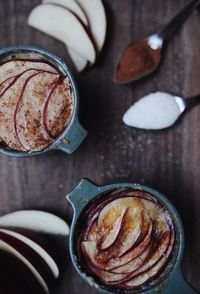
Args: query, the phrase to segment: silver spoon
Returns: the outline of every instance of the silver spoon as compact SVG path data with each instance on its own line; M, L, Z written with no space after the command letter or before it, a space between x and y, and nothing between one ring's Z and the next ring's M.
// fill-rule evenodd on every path
M162 92L155 92L157 93L152 93L142 98L130 107L126 112L123 117L123 121L126 125L137 128L152 130L157 130L167 128L173 125L185 111L191 108L200 103L200 95L185 99L178 96L174 96L170 94Z
M164 44L176 31L185 21L189 16L200 4L200 0L192 0L184 6L180 12L163 28L157 33L145 38L142 38L132 42L123 52L116 70L114 78L116 82L124 84L137 80L149 74L155 70L158 66L160 62L161 54L162 49Z

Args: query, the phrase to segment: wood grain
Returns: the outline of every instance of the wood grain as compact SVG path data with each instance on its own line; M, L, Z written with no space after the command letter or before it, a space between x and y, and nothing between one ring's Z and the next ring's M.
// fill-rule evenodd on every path
M61 153L57 153L43 157L23 159L18 159L0 156L0 214L18 209L35 208L52 211L71 221L72 211L65 199L66 193L72 189L82 177L87 177L100 184L118 181L142 182L154 187L168 196L176 206L182 217L186 234L186 248L183 263L183 272L189 282L200 291L200 236L199 232L200 222L200 110L199 106L186 114L182 120L174 127L168 130L160 132L148 132L132 129L123 125L121 118L126 109L140 97L150 92L159 90L182 95L186 97L200 93L200 15L197 10L188 20L182 28L166 47L160 68L156 73L143 80L127 86L119 86L113 82L113 72L122 49L133 39L153 33L169 20L187 1L183 0L124 0L104 0L108 18L108 33L105 47L103 53L95 66L77 78L81 96L81 121L89 132L89 136L76 153L71 156L67 156ZM70 62L63 45L56 41L32 29L27 26L27 17L32 8L41 1L37 0L7 0L0 0L0 47L18 44L32 44L51 50L63 58L68 64ZM76 294L81 293L97 293L84 283L72 267L68 257L65 270L60 282L54 293L58 294L69 293Z

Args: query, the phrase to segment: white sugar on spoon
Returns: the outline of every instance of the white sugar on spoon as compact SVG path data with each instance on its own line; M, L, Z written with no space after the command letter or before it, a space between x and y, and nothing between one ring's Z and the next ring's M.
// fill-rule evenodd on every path
M186 99L163 92L156 92L148 95L144 97L130 107L124 115L123 117L123 121L126 125L137 128L153 130L157 130L167 128L173 125L184 111L200 102L200 97L196 96L188 99Z

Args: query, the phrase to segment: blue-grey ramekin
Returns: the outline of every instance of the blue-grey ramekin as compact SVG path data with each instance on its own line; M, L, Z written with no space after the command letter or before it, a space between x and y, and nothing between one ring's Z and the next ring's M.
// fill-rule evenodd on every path
M27 157L41 155L50 152L54 150L59 150L69 154L73 153L78 147L85 138L87 136L87 132L81 125L78 118L79 106L79 96L78 92L77 87L72 74L70 70L62 59L54 54L46 50L33 46L25 45L17 46L0 49L0 61L5 60L11 59L15 57L21 56L25 54L33 54L39 58L47 61L54 66L60 70L63 74L67 75L70 81L72 90L73 100L73 113L70 122L59 137L55 141L42 151L34 152L29 152L15 151L8 148L0 148L0 153L11 156L16 157Z
M72 206L74 212L70 235L70 254L74 266L83 279L91 286L95 288L102 293L106 294L119 293L139 293L154 294L158 293L171 294L192 294L196 293L184 279L181 270L181 262L184 246L184 233L182 224L178 212L170 201L162 194L154 189L144 185L131 183L121 183L99 186L93 183L87 179L83 179L72 192L67 195L68 200ZM78 234L79 236L80 221L84 222L84 211L90 204L95 202L100 197L104 196L107 192L119 189L123 189L125 188L131 188L147 192L160 202L165 207L166 207L171 214L174 221L176 232L176 241L171 259L165 269L158 278L151 282L148 286L144 287L140 290L113 290L109 288L97 281L92 277L87 274L86 270L81 262L78 252L77 246Z

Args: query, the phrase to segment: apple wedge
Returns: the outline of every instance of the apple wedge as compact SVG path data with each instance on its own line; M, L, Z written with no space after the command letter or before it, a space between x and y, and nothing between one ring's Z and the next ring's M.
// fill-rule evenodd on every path
M10 213L0 217L0 227L9 228L15 228L26 229L32 231L34 231L40 233L56 235L61 235L65 236L69 235L69 228L66 222L64 221L60 218L50 213L45 212L36 210L20 210L22 211L18 211Z
M100 249L102 250L106 250L114 244L118 237L120 233L123 226L123 221L124 221L126 217L127 209L124 209L121 214L114 222L106 237L101 245Z
M10 236L11 238L9 239L8 237L7 240L8 240L14 241L14 242L17 240L21 246L19 247L23 248L21 247L29 248L36 253L37 253L38 257L43 260L46 265L50 271L53 277L56 279L59 277L59 270L57 265L53 259L47 252L46 250L45 250L38 244L29 238L22 234L11 230L5 229L0 229L0 234L3 233L4 238L6 239L6 237ZM2 236L0 235L0 240ZM33 259L32 264L34 261Z
M77 16L79 20L83 22L84 25L88 27L88 21L86 16L79 4L74 0L43 0L43 4L54 4L62 6L66 8L72 12ZM75 67L78 72L81 72L86 68L88 61L75 51L68 46L67 45L67 50L70 57Z
M43 115L43 124L46 131L49 135L49 136L53 138L57 138L62 132L63 130L63 126L66 127L69 123L73 110L73 104L69 79L66 76L64 79L62 78L57 81L54 85L51 90L44 106Z
M82 8L86 15L88 19L91 32L96 44L99 53L102 50L105 40L107 26L107 22L106 17L104 6L101 0L77 0L77 1Z
M88 26L88 21L86 16L79 4L74 0L43 0L42 3L45 4L54 4L62 6L66 8L72 12L82 21L84 25Z
M152 247L150 246L148 246L139 256L128 263L120 267L110 271L111 273L122 274L127 274L132 272L136 270L144 264L145 260L149 255L151 251Z
M10 245L7 242L0 240L0 250L4 251L14 256L18 259L31 271L33 275L37 280L42 287L45 292L45 293L49 293L49 289L46 283L40 274L35 268L23 255Z
M45 294L46 292L36 278L32 273L27 266L16 257L7 252L0 249L0 264L1 268L0 283L0 293L5 294L37 294Z
M21 93L16 106L14 116L15 132L18 140L24 148L28 151L38 151L42 150L48 146L51 142L53 138L49 136L45 129L43 125L43 118L41 114L41 109L43 110L48 96L50 91L53 86L59 79L59 75L53 75L48 73L42 72L37 72L37 73L29 77L25 82L21 91ZM37 85L37 95L35 95L35 85Z
M156 263L148 270L141 275L138 276L125 283L124 286L126 286L126 288L132 288L132 289L143 285L149 281L153 279L157 276L162 269L165 264L170 256L173 246L175 238L173 231L172 234L169 247L165 254L161 257L159 261Z
M21 92L26 80L32 75L37 73L36 69L31 71L27 72L26 72L17 79L14 84L9 87L1 96L0 103L1 112L0 119L0 136L5 143L12 149L16 150L20 150L24 151L25 149L19 141L16 135L15 130L15 125L14 120L13 118L15 113L17 102L21 94ZM12 94L15 93L15 95Z
M88 61L71 48L67 47L68 53L71 59L74 64L75 67L78 72L82 72L86 67L88 63Z
M58 73L56 69L52 66L47 63L48 62L43 61L23 59L17 59L13 60L9 60L1 64L0 65L0 84L6 80L12 77L16 77L18 75L23 73L27 70L41 70L48 71L52 73L57 74Z
M127 264L138 257L141 254L148 248L152 239L152 235L153 227L152 222L149 226L147 233L141 241L141 243L139 244L131 250L126 254L119 259L112 259L108 262L107 267L106 269L112 271Z
M61 41L68 47L72 49L85 59L92 63L96 62L95 61L96 55L94 47L91 40L83 26L76 16L67 9L56 5L48 4L44 4L38 6L33 9L29 16L28 20L28 24L32 27L47 34L52 37Z

